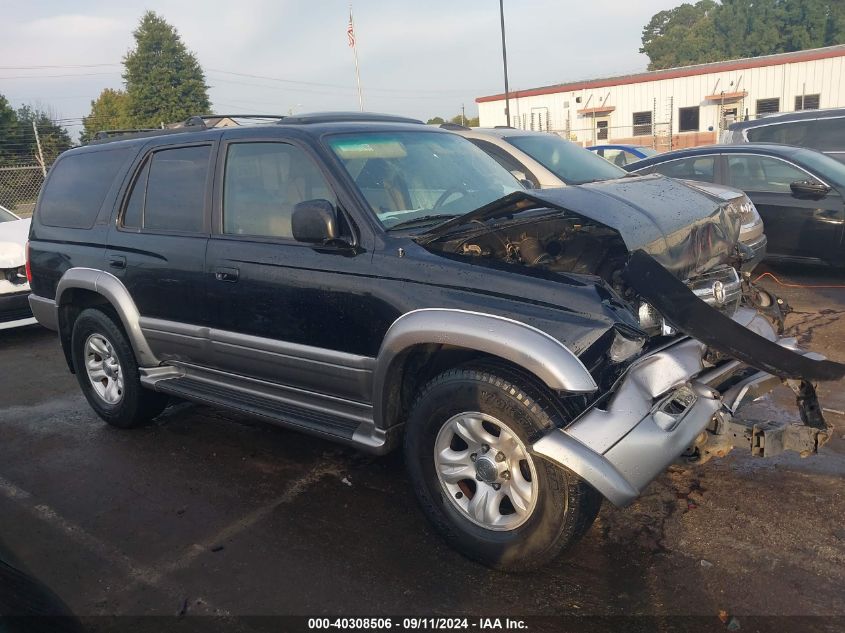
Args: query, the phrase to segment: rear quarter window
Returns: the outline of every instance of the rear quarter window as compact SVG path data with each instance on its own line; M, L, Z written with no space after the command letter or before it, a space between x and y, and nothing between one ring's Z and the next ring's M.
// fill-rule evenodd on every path
M38 221L45 225L57 227L87 229L92 227L98 215L100 208L116 177L133 151L130 147L74 154L63 157L52 169L42 195L36 215Z

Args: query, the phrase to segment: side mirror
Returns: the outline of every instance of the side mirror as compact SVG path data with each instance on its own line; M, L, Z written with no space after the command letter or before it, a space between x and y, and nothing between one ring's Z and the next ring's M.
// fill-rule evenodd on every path
M302 242L316 244L324 244L338 238L338 229L337 212L332 203L324 199L315 199L301 202L295 205L292 214L292 233L295 240Z
M813 198L823 198L832 190L826 185L818 182L804 181L797 181L791 183L790 187L793 193L796 197Z

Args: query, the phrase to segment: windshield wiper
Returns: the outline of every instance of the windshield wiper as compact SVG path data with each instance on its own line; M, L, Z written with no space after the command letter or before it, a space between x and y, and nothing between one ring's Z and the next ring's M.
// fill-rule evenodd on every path
M391 231L402 228L410 228L435 222L439 222L449 220L458 216L451 214L431 214L423 216L409 219L393 225L386 229L387 231Z
M414 239L423 244L433 241L453 228L474 222L512 215L526 210L539 208L545 205L535 200L527 191L515 191L488 204L460 215L454 216L450 219L436 225L427 232Z

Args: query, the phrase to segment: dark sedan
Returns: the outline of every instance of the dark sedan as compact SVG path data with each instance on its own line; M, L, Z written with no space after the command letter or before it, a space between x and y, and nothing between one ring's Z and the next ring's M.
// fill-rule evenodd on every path
M777 144L743 144L700 147L664 153L623 167L629 172L641 174L659 173L671 177L727 185L744 190L755 205L763 219L768 240L768 258L845 266L845 207L842 202L845 191L845 165L817 151Z

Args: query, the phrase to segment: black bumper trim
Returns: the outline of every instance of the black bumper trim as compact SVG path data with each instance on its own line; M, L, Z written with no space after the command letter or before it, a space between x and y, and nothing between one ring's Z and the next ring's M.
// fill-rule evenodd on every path
M0 323L5 323L25 319L32 318L33 315L28 301L29 291L8 294L4 294L0 295Z
M837 381L845 377L845 365L828 360L815 360L799 354L780 346L749 330L699 299L684 284L644 251L638 250L633 253L623 274L626 281L647 301L675 326L686 334L709 346L749 365L779 377L812 381Z

